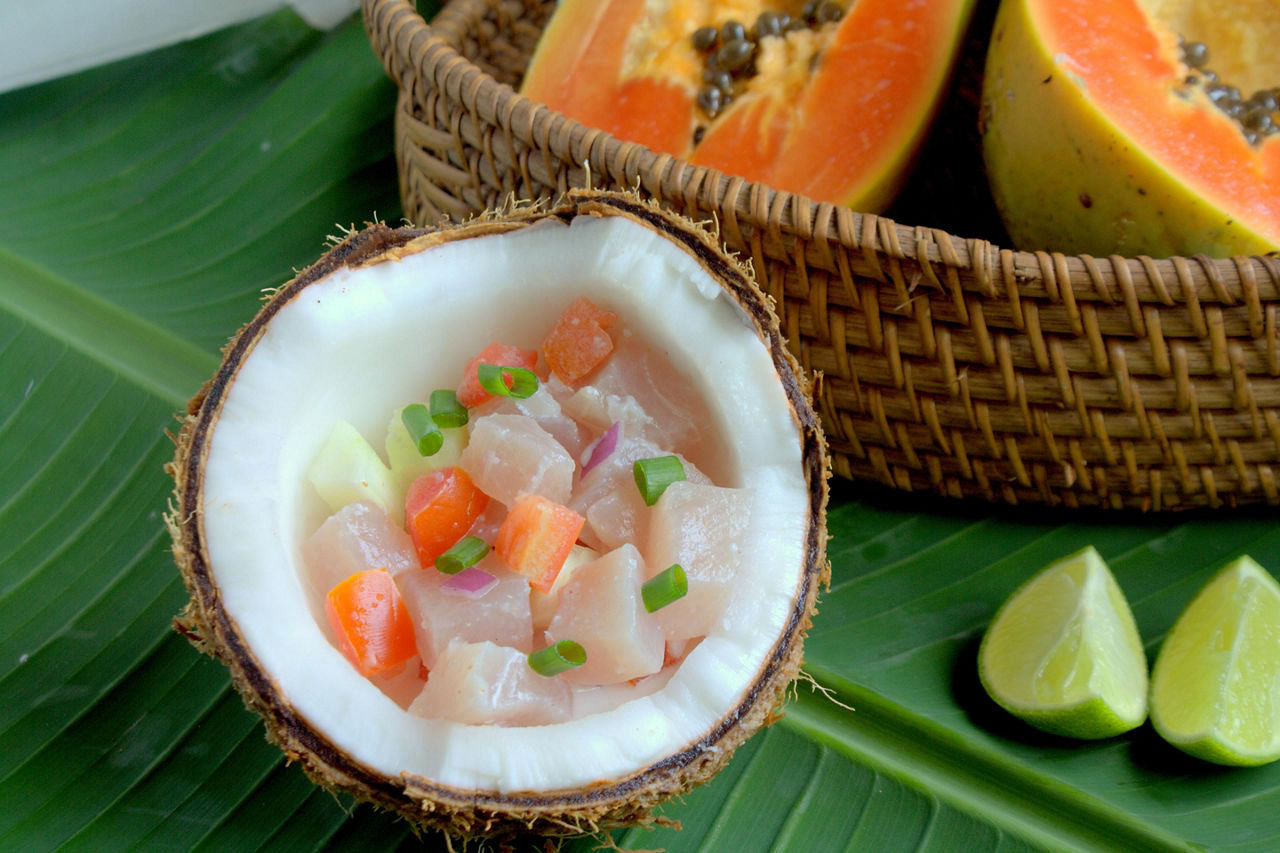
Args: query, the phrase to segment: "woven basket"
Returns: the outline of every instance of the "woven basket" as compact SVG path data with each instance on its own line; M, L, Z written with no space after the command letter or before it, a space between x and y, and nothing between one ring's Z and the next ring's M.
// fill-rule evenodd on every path
M694 219L716 219L726 246L752 261L760 285L775 301L792 349L804 368L823 373L818 401L838 474L904 489L1022 503L1154 510L1280 502L1280 258L1108 258L1014 251L928 227L910 227L724 175L610 136L515 94L521 74L555 3L535 0L454 0L428 26L406 0L364 0L365 22L375 49L400 90L395 137L404 213L417 223L464 218L508 198L548 198L583 185L635 189Z

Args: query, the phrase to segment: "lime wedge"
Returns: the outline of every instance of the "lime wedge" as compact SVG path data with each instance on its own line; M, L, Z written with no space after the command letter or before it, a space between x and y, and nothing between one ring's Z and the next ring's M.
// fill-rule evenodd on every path
M1252 558L1242 555L1212 578L1184 610L1163 642L1153 670L1150 701L1153 726L1161 736L1183 751L1218 764L1246 766L1264 764L1280 758L1280 584Z
M1111 737L1139 726L1147 716L1147 662L1133 616L1119 586L1098 552L1091 546L1048 565L1018 589L1000 608L982 640L978 658L980 678L989 695L1009 712L1040 729L1065 736L1092 739Z

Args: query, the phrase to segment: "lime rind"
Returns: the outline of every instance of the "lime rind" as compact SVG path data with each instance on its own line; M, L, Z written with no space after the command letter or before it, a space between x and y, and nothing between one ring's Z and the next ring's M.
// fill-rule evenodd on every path
M983 638L979 653L979 674L985 690L1000 706L1031 725L1059 735L1092 740L1115 736L1143 724L1147 715L1147 662L1132 613L1116 580L1096 550L1090 546L1052 563L1023 584L1000 608Z
M1226 566L1205 584L1179 617L1162 644L1152 673L1150 703L1153 727L1166 741L1187 753L1211 762L1233 766L1256 766L1280 759L1280 584L1252 558L1243 555Z

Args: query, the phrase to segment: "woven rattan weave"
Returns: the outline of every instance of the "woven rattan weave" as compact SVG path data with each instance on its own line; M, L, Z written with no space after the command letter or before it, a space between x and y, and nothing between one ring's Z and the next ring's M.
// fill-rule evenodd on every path
M1280 258L1108 258L1014 251L931 228L906 226L710 171L617 139L517 95L516 87L554 3L534 0L454 0L428 26L406 0L364 0L365 21L374 47L400 91L395 138L404 210L417 223L469 216L509 198L548 198L585 185L635 189L694 219L715 219L726 246L752 261L760 286L774 298L793 351L805 368L823 373L819 401L837 473L898 488L1025 503L1155 510L1280 502Z

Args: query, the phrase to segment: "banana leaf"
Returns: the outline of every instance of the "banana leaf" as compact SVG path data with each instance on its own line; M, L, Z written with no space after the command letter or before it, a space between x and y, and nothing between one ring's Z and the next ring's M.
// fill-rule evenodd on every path
M337 229L401 216L390 146L394 93L355 18L330 33L315 32L287 10L181 45L0 96L0 850L447 850L442 836L418 836L390 816L315 788L269 744L218 664L200 655L170 628L185 597L163 527L175 416L214 370L222 343L255 312L261 294L312 261ZM1280 571L1280 531L1273 514L1256 512L1147 516L1040 511L935 501L838 481L830 513L832 580L808 642L806 672L781 720L747 743L718 778L662 809L681 829L619 831L611 840L623 849L712 850L1272 850L1280 843L1280 764L1252 769L1224 769L1181 756L1145 726L1123 737L1086 744L1040 734L1005 715L984 695L975 674L976 643L998 604L1038 566L1091 542L1107 558L1133 608L1150 657L1188 599L1218 566L1242 551ZM591 840L567 842L568 851L598 849ZM542 839L525 839L514 847L544 850Z

